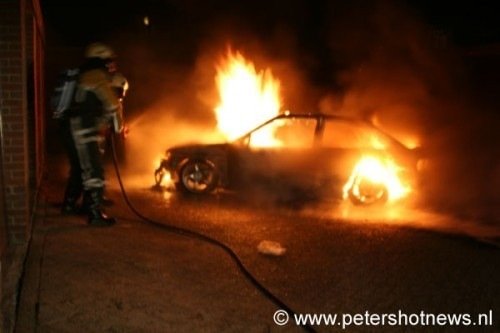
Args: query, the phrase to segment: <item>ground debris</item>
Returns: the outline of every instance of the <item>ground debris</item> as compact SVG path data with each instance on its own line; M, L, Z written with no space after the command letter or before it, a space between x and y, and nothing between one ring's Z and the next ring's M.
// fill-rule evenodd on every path
M259 244L257 248L259 252L265 255L280 256L284 255L286 252L286 248L282 247L280 243L274 241L264 240L259 243Z

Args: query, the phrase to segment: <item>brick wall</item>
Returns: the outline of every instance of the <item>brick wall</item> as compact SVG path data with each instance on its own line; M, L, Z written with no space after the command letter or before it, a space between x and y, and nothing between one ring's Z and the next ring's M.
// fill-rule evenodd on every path
M30 236L31 228L31 209L36 187L41 177L45 152L44 71L44 27L39 0L0 0L0 274L1 278L0 289L1 308L0 317L0 332L13 332L15 320L16 298L21 272L21 266Z
M3 153L3 177L5 208L6 224L9 243L22 243L27 240L29 227L29 205L30 191L29 184L27 106L26 93L26 75L25 34L24 1L14 0L0 0L0 114L2 118L1 128L3 139L2 145Z

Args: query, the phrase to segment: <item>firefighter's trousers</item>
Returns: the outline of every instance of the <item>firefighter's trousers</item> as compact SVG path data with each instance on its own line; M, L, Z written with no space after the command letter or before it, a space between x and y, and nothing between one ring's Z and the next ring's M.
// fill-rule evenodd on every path
M60 119L59 123L61 139L69 162L69 173L65 190L63 206L74 207L82 193L83 186L82 183L82 171L79 158L71 128L70 118L65 118Z
M95 117L87 116L75 116L70 119L71 131L79 162L83 187L84 191L102 193L104 186L104 171L101 159L101 154L99 148L99 142L101 138L99 131L98 122Z

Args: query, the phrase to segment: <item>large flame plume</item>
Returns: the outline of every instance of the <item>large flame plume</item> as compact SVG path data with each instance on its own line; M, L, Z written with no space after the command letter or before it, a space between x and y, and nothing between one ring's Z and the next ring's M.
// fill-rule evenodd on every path
M233 52L229 49L226 55L217 67L216 82L220 100L219 104L215 109L218 128L228 140L233 140L251 130L265 121L277 115L281 109L280 82L272 74L270 69L257 71L253 63L245 59L241 53ZM274 138L273 128L266 132L259 130L259 137L252 137L252 146L271 146L279 144Z

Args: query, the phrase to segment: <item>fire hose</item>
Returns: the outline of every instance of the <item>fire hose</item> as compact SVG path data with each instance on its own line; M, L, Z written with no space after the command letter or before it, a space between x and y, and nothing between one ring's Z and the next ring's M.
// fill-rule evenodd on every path
M280 309L286 311L291 318L296 317L296 312L294 311L287 305L270 291L261 284L244 265L236 253L227 245L209 236L186 228L179 227L154 220L145 216L135 208L129 199L124 187L119 168L117 155L115 147L115 140L114 135L111 135L111 147L113 158L113 163L115 171L122 195L128 207L135 215L146 223L167 232L173 233L193 239L205 242L220 248L231 258L245 278L260 292ZM317 332L314 328L307 324L301 324L300 325L306 332Z

